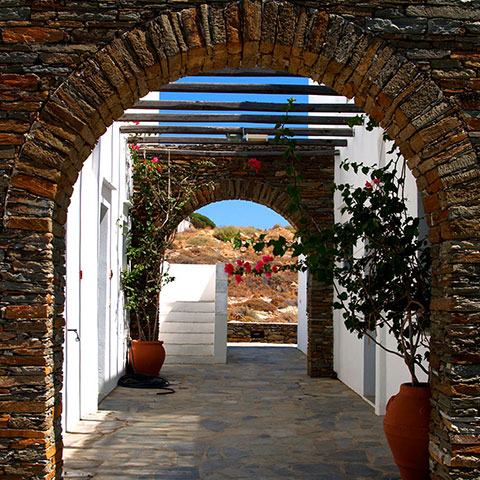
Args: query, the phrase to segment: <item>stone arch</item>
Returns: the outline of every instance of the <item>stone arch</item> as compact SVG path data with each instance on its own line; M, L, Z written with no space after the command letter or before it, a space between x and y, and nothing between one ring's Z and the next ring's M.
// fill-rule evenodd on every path
M301 227L300 220L301 215L289 213L290 200L283 189L265 179L259 180L243 178L233 175L198 190L194 198L187 204L178 217L179 222L184 218L203 206L217 201L237 199L248 200L267 206L285 218L294 226ZM333 367L333 329L331 305L333 292L332 288L311 279L307 287L307 313L309 320L308 337L307 372L310 376L336 377ZM326 191L323 195L319 194L315 203L333 211L332 195ZM324 225L332 220L330 218L326 219L311 217L307 217L307 223L313 225L312 220L316 220L317 224ZM325 186L333 181L333 168L329 182L325 182ZM333 157L328 163L332 163Z
M5 206L3 240L18 242L19 248L5 267L5 277L15 278L19 270L26 284L34 284L37 294L32 302L26 296L4 306L4 317L32 333L27 346L34 345L34 365L45 365L46 377L37 400L28 402L20 395L18 410L42 425L33 468L17 458L9 472L34 478L53 478L57 467L61 465L61 443L58 422L61 407L58 393L63 300L63 228L73 184L92 147L108 126L142 95L184 75L226 67L249 66L265 67L308 76L352 98L396 140L416 178L429 217L430 239L434 246L432 353L431 360L434 410L431 439L432 468L437 478L447 478L459 472L473 472L476 467L469 456L474 442L468 420L462 420L461 404L476 408L474 398L478 393L475 372L478 367L478 350L463 339L467 331L478 333L478 304L465 289L464 274L478 280L472 266L478 259L478 207L468 208L480 189L478 160L467 132L474 128L458 112L474 98L458 98L459 105L447 99L434 81L407 59L389 42L371 34L340 15L288 2L246 0L240 3L204 4L178 11L165 11L147 23L120 35L89 58L53 92L32 125L16 159ZM37 278L27 267L32 257L43 265L41 277ZM34 251L21 247L32 234L36 234ZM20 351L8 365L26 364ZM441 418L455 419L452 426L442 422ZM27 199L28 207L18 199Z
M266 206L282 216L293 225L299 227L299 220L298 215L293 215L289 213L288 208L290 201L289 197L280 188L273 186L266 182L257 181L250 179L237 178L233 177L229 179L223 179L212 184L207 185L197 191L195 195L184 208L179 216L179 221L188 216L196 210L211 203L227 200L248 200Z

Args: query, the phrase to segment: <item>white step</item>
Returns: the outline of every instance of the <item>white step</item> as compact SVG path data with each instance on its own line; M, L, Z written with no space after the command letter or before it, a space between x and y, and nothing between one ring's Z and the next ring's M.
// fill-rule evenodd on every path
M214 349L213 344L209 345L186 345L168 344L164 344L165 349L167 358L170 356L180 355L181 356L213 356Z
M198 322L210 322L214 323L215 317L214 313L206 312L180 312L174 311L167 313L163 313L161 310L160 315L160 323L169 322L195 323Z
M161 341L162 339L167 346L174 344L183 345L202 345L209 344L209 345L213 343L213 333L184 333L180 332L172 333L166 333L162 331L160 335Z
M160 330L161 334L168 333L214 333L214 323L202 322L188 323L190 322L182 322L164 321L160 326Z
M207 356L191 355L171 355L166 357L165 364L207 364L222 363L226 362L219 362L211 355Z
M162 313L167 312L173 311L178 312L215 312L215 301L194 301L190 302L186 301L178 301L176 302L169 302L161 303L160 309Z

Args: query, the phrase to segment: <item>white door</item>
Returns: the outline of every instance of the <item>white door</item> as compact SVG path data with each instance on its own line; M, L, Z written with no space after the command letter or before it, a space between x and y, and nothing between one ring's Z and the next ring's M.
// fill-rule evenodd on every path
M110 269L109 254L109 209L103 202L100 207L99 241L98 256L98 268L97 272L98 278L97 284L98 288L97 296L98 318L98 388L99 396L103 397L107 392L105 388L110 376L110 357L109 353L110 333L110 306L109 283L109 277L108 273Z
M63 428L68 431L74 428L80 419L81 402L80 387L80 329L81 307L81 283L80 256L81 247L80 222L80 207L81 199L80 192L81 188L76 188L73 193L69 210L66 240L67 248L66 271L66 297L65 312L66 322L64 352L63 414L62 419ZM81 174L77 183L81 184Z

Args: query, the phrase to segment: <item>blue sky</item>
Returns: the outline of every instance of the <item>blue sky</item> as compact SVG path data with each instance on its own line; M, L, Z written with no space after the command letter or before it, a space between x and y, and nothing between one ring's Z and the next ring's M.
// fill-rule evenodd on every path
M263 229L271 228L274 224L288 225L287 221L281 216L267 207L252 202L239 200L228 200L210 204L197 211L207 216L219 226L231 225L238 226L251 226ZM277 102L285 105L290 95L266 94L261 95L249 94L228 94L210 93L206 94L170 92L160 92L160 100L232 101L246 101ZM192 76L181 78L178 82L232 83L267 84L308 84L308 79L300 77L223 77ZM298 103L308 103L308 95L299 95L295 97ZM234 126L246 126L249 124L224 124ZM265 128L272 128L275 126L264 124ZM252 114L254 112L243 112ZM197 111L192 113L202 113ZM191 125L196 125L192 121Z
M271 228L273 225L278 224L285 226L289 224L283 217L267 207L250 201L236 200L226 200L224 201L212 203L198 210L198 212L210 218L218 226L232 225L237 226L250 226L263 229Z

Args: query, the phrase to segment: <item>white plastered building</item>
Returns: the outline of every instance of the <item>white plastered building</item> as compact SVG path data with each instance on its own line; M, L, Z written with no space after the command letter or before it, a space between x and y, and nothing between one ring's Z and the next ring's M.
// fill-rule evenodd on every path
M125 137L119 133L119 124L114 123L102 137L86 162L75 185L67 220L67 252L66 325L64 369L64 403L63 426L68 430L73 429L79 420L97 411L99 402L116 386L118 379L125 371L128 329L120 283L120 273L126 267L124 229L127 225L131 177L127 159ZM387 399L397 392L400 384L409 380L409 374L401 359L386 352L367 339L359 339L344 328L341 312L334 311L334 367L339 379L373 405L377 414L384 414ZM341 149L336 161L335 182L365 185L366 178L341 170L338 166L344 158L368 164L384 165L388 158L388 147L383 140L381 128L368 133L364 127L355 127L355 136L349 139L347 147ZM307 274L300 274L298 288L299 323L298 328L298 348L305 353L307 348L306 290L308 282ZM409 176L406 187L411 215L422 215L418 194L413 177ZM389 347L395 349L393 340L384 329L377 332L377 339ZM344 97L322 97L309 97L310 102L347 102ZM335 221L341 220L339 195L335 199ZM158 94L152 93L146 98L155 99Z

